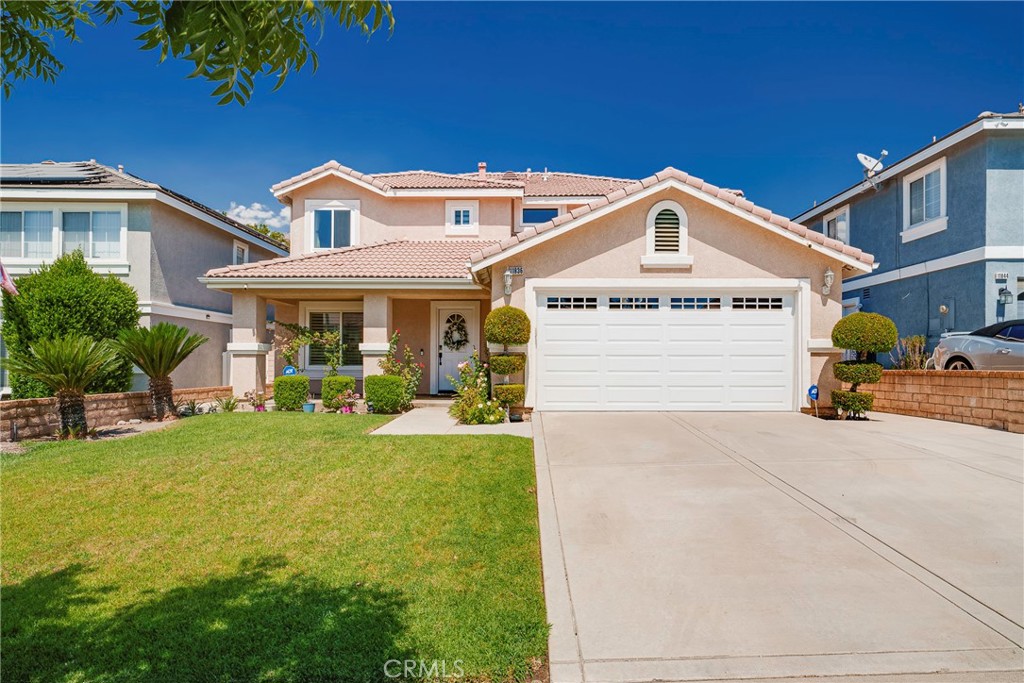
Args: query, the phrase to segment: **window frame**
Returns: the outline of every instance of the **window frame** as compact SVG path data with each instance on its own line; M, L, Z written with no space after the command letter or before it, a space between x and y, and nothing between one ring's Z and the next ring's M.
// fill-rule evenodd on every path
M530 209L553 210L557 211L556 216L560 216L566 212L566 206L563 204L529 204L524 202L519 208L518 221L517 229L521 231L526 228L532 227L543 224L543 222L539 223L533 222L525 222L523 219L523 212Z
M850 205L847 204L823 216L822 221L822 233L825 237L829 237L828 230L828 224L830 220L837 219L845 213L846 219L846 238L845 240L838 236L839 233L837 228L837 237L833 238L847 245L851 245L850 232L850 226L851 214Z
M239 240L233 240L232 255L232 265L243 265L249 262L249 258L250 252L248 244ZM242 249L244 253L242 262L237 261L239 247Z
M320 252L342 247L334 247L332 242L332 247L315 247L315 216L317 210L348 210L350 214L350 246L357 246L360 242L360 215L361 201L356 199L307 199L304 204L304 253Z
M86 262L91 265L104 266L127 266L128 204L123 202L42 202L4 201L2 207L3 212L50 212L52 222L49 254L41 257L3 257L6 266L35 265L52 261L62 255L64 246L63 217L65 213L90 212L90 224L88 248L84 254ZM92 257L92 212L120 213L120 225L118 246L119 254L114 257ZM24 253L25 228L24 215L22 215L20 253Z
M946 157L942 157L902 177L902 198L903 227L900 240L904 243L916 240L946 230L948 223L947 207L948 179ZM911 205L910 196L912 183L924 179L927 175L939 170L939 182L940 204L939 216L911 225Z
M310 327L311 313L338 313L340 324L344 327L344 313L356 313L365 314L361 301L323 302L301 302L299 308L299 319L305 327ZM327 367L323 365L309 365L309 345L302 347L300 354L302 367L307 375L314 379L321 379L326 375ZM342 365L337 369L339 374L352 376L358 379L362 379L363 373L363 366L361 361L360 364ZM363 356L357 345L356 351ZM363 330L365 330L365 317Z
M445 205L445 232L446 236L479 236L479 200L446 200ZM461 210L468 210L470 213L470 223L467 225L456 225L454 218L455 211Z
M651 207L647 214L645 236L645 251L641 256L641 265L646 268L675 268L692 266L694 260L688 249L688 217L684 208L677 202L670 200L664 200L658 202ZM679 219L679 253L655 252L655 222L658 214L666 209L674 211Z

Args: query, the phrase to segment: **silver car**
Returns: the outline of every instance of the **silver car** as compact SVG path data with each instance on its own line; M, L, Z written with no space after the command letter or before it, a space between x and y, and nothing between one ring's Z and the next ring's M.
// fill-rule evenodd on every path
M967 370L1024 371L1024 319L994 324L968 334L952 334L943 338L933 352L932 360L935 368L949 370Z

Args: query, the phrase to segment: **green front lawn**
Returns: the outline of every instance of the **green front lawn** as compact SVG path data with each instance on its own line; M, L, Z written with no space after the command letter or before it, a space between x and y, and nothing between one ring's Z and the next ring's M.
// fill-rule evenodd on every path
M364 433L388 420L382 416L235 413L191 418L165 431L114 441L39 445L23 455L3 456L0 526L2 533L2 670L3 681L384 681L387 660L444 660L450 675L458 665L470 680L528 679L532 661L545 655L547 630L542 592L531 442L506 436L374 437Z

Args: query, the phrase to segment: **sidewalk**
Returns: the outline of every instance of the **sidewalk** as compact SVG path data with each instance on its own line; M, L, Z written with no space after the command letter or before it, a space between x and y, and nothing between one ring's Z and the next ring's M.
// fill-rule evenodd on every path
M530 422L508 423L489 425L460 425L448 415L448 402L438 402L431 405L416 407L373 432L374 435L473 435L504 434L532 438L532 426Z

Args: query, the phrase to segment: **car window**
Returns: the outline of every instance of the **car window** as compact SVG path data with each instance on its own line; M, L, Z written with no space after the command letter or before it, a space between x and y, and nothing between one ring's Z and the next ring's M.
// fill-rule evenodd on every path
M1004 328L998 332L996 336L1002 339L1007 339L1007 340L1024 342L1024 325L1019 324L1017 325L1011 325Z

